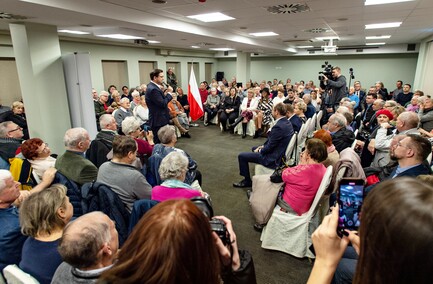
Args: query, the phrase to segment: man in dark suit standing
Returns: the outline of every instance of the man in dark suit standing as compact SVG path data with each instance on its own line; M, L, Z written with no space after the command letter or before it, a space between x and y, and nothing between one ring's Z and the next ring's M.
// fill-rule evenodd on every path
M241 181L232 185L235 187L252 187L252 182L249 171L249 162L260 164L266 167L274 169L280 165L282 156L283 156L290 140L294 133L293 128L286 116L287 109L285 104L279 103L273 107L273 115L276 120L275 124L268 133L268 137L264 145L252 148L253 152L243 152L238 155L240 174L245 178Z
M356 113L361 112L366 108L366 104L365 97L366 93L361 88L361 83L358 81L357 80L354 84L355 93L359 99L359 103L357 109L356 108Z
M169 108L168 110L167 104L172 100L172 96L168 93L164 94L162 85L164 80L164 74L163 70L159 69L154 69L150 74L151 82L148 84L145 97L146 103L149 109L149 124L154 135L154 143L160 143L158 136L158 132L160 128L168 124L170 119Z

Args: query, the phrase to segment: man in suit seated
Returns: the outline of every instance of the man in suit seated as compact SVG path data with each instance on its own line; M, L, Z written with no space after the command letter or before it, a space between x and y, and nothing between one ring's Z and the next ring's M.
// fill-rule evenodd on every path
M287 113L286 115L288 118L289 122L291 122L293 129L295 132L299 133L303 123L301 119L294 113L294 109L293 105L289 104L286 104Z
M52 283L96 283L96 281L103 272L112 267L113 263L116 258L119 245L118 238L118 233L113 222L108 216L101 212L92 212L82 216L71 222L65 227L62 238L59 243L58 250L64 262L58 267L52 279Z
M114 117L110 114L103 114L99 119L99 123L101 131L97 135L91 143L89 148L86 152L86 158L89 159L98 169L104 162L108 161L107 154L111 151L112 147L112 143L114 138L117 133L117 125Z
M0 169L4 169L9 170L10 166L9 159L15 157L17 151L20 147L24 140L22 139L24 135L23 132L23 128L19 127L18 125L11 121L7 121L0 123Z
M235 187L251 187L252 183L249 171L249 162L260 164L266 167L274 169L279 166L288 144L294 133L293 128L291 124L286 117L287 109L285 104L281 103L274 106L272 115L273 115L276 121L274 125L268 133L268 137L264 145L252 148L253 152L243 152L239 154L238 159L239 163L240 175L245 178L241 181L232 185Z
M90 145L90 140L88 132L83 128L73 128L66 131L64 138L64 142L66 150L64 154L58 157L55 164L56 169L70 180L81 186L82 184L96 180L98 169L93 163L85 158L84 154Z

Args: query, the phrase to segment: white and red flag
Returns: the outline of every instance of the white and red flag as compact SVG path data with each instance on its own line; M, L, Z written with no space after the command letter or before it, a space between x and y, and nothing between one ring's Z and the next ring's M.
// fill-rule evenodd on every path
M192 121L194 121L198 119L203 116L204 112L202 103L199 91L194 72L192 65L191 68L191 74L188 87L188 101L190 108L190 116Z

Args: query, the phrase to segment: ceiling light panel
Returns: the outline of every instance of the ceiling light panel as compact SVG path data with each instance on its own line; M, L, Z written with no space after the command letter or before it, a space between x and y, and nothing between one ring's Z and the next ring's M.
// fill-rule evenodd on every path
M198 15L186 16L189 18L198 20L204 22L214 22L223 21L234 20L235 18L228 16L219 12L217 12L215 13L200 14Z
M383 42L377 42L375 43L367 43L364 45L371 46L384 45L387 43Z
M383 35L381 36L366 36L366 40L379 39L387 39L391 38L391 35Z
M58 30L58 32L62 33L66 33L80 35L90 34L89 32L77 31L71 30L61 29L63 30Z
M134 36L122 34L102 34L100 35L96 35L99 37L109 38L116 39L128 40L133 39L145 39L142 37Z
M389 23L385 23L373 24L369 24L365 25L365 29L375 29L388 28L401 27L399 26L403 23L401 22L393 22Z
M415 1L413 0L366 0L365 2L365 6L373 5L390 4L395 3L408 2Z
M277 36L279 34L272 32L258 32L256 33L250 33L248 34L254 36L259 37L273 36Z

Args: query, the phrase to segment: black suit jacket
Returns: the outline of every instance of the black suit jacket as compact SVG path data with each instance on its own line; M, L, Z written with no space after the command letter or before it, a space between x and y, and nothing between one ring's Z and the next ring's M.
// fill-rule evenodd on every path
M147 89L145 97L147 105L149 109L149 127L154 128L161 127L168 124L170 119L169 108L168 110L167 104L172 100L172 96L168 93L165 97L162 90L155 83L151 82L147 85Z

